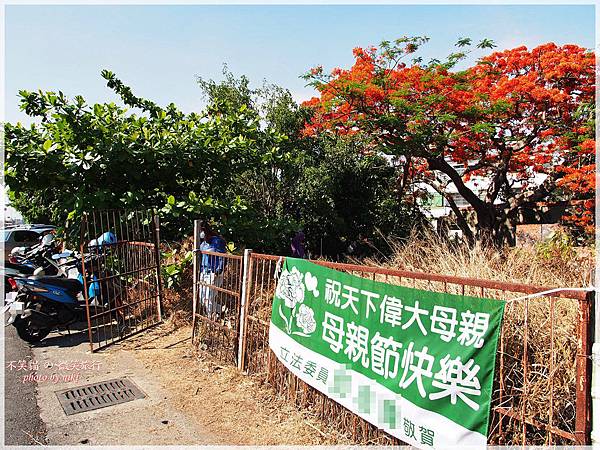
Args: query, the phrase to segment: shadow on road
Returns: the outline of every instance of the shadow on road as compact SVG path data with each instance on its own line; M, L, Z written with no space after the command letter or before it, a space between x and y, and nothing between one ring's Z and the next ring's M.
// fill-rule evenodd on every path
M84 321L70 325L69 330L58 330L51 333L39 343L29 344L32 347L40 348L49 347L74 347L83 343L89 342L89 335L87 325ZM111 326L93 328L92 335L93 342L107 342L112 340L116 341L120 339L117 326Z
M63 330L54 332L40 342L32 345L32 347L73 347L88 341L88 332L87 327L80 329L71 329L70 333Z

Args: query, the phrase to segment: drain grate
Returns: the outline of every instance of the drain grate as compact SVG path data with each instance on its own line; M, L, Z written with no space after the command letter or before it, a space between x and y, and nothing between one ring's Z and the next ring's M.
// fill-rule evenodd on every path
M146 396L132 381L126 378L121 378L54 392L67 415L88 411L123 403L137 399L145 398Z

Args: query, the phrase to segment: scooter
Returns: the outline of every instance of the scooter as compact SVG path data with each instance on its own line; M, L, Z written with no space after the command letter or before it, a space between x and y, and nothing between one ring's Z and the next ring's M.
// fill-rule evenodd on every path
M79 257L73 255L59 254L54 257L58 260L67 260L60 264L56 264L60 275L56 276L46 276L42 268L37 268L31 278L18 277L14 279L18 291L7 294L3 313L9 311L9 317L6 325L13 324L20 338L30 343L41 342L54 328L66 328L73 323L86 320L86 307L83 294L83 277L80 271L83 257L86 268L86 283L89 287L88 292L88 299L95 308L95 314L106 312L113 315L117 320L119 333L122 334L125 330L123 313L117 310L110 313L113 306L121 304L121 290L114 276L100 282L97 275L102 269L102 257L97 254L90 254Z
M87 320L86 307L83 294L84 287L81 281L77 279L54 276L44 276L41 270L32 277L14 279L19 291L7 294L5 309L10 314L6 325L12 324L16 329L20 338L30 343L35 343L41 341L55 328L68 328L70 324ZM112 307L120 304L120 290L115 288L114 281L99 281L93 271L97 261L97 257L90 257L86 262L86 272L90 273L87 279L88 288L88 300L94 307L94 314L109 313ZM123 313L114 312L112 314L117 320L120 335L125 331ZM108 296L109 291L113 296Z
M15 279L33 275L36 268L43 267L45 273L51 275L58 274L59 270L48 258L53 253L54 247L53 243L54 239L52 235L47 235L40 239L39 243L31 247L16 247L12 250L8 261L4 261L4 265L0 269L0 276L4 276L4 295L17 290Z
M5 267L15 270L23 274L32 274L35 269L39 267L43 267L46 274L50 275L54 275L58 274L58 269L51 259L56 252L55 240L53 235L47 234L41 238L39 243L30 247L16 247L12 250L8 261L5 262Z

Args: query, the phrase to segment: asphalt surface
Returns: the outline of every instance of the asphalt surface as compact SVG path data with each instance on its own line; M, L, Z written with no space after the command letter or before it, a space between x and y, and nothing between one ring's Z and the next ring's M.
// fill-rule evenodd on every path
M33 445L46 443L46 431L44 423L41 419L36 397L37 382L33 381L23 381L25 376L36 372L29 369L29 362L34 360L32 351L28 344L19 338L13 326L7 326L5 330L5 412L5 428L4 445ZM18 364L24 360L27 364L27 370L20 369Z

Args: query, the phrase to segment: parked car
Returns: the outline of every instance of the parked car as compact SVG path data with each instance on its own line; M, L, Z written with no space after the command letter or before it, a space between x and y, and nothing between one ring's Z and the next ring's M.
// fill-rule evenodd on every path
M37 244L39 241L40 237L50 232L54 231L56 227L51 225L37 224L28 225L8 226L0 230L0 240L4 242L4 257L5 261L9 259L10 254L13 248L18 247L28 247Z

